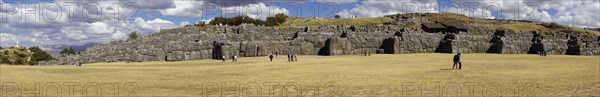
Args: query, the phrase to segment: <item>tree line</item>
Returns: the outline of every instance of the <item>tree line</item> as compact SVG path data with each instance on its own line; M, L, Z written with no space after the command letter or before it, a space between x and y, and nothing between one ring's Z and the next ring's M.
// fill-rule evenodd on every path
M230 18L222 17L216 17L211 21L207 24L212 25L219 25L219 24L223 25L227 25L236 26L246 23L257 25L274 26L275 26L279 25L283 23L287 20L288 16L282 13L280 13L273 16L267 17L265 21L258 19L253 19L248 16L238 16ZM204 22L199 22L200 25L200 23L204 24Z

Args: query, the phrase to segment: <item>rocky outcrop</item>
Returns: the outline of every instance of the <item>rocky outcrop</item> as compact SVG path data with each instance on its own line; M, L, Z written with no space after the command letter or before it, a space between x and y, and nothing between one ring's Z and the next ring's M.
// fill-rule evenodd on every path
M572 55L600 55L600 39L596 36L586 34L565 32L543 33L534 33L516 32L506 29L493 30L481 29L475 29L468 32L459 34L429 33L421 31L405 31L401 29L392 29L393 27L384 25L372 26L324 26L316 28L305 27L289 28L275 28L250 25L241 25L243 26L203 28L192 27L165 29L155 34L143 36L135 40L123 41L114 41L108 44L99 45L92 47L78 55L60 57L58 61L40 62L40 64L54 64L73 65L81 63L116 62L172 61L177 61L211 59L229 58L234 55L242 57L254 57L267 56L271 54L283 55L288 54L311 55L321 55L330 56L339 55L362 54L366 51L374 53L391 54L422 53L476 53L531 54L546 50L550 54L559 55L563 54Z

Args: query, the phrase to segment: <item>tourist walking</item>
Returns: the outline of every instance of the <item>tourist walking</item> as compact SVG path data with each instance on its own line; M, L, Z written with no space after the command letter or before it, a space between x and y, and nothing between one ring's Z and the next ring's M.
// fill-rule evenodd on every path
M269 57L271 63L274 57L272 54L270 55L269 56Z
M237 56L235 55L233 55L232 61L235 62L237 62Z
M222 56L222 62L226 62L226 57L224 56Z

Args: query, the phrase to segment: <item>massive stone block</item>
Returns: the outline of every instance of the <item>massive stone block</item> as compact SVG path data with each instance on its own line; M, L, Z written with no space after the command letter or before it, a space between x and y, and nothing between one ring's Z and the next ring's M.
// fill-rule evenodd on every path
M330 37L325 43L325 47L324 47L320 49L318 54L321 55L339 55L348 54L352 54L352 50L353 44L346 38Z
M201 51L192 51L189 56L189 59L187 60L198 60L202 59L201 56Z
M246 57L256 57L260 54L258 54L259 52L259 48L260 48L258 43L254 42L248 42L250 43L245 43L243 47L242 46L243 50L243 56Z
M159 49L155 51L156 56L155 59L155 60L162 61L166 61L167 59L167 54L161 49Z
M313 49L315 48L313 44L314 43L308 42L302 42L300 46L301 52L298 54L307 55L315 55L316 51Z
M166 57L165 60L168 61L177 61L176 56L174 53L166 53Z

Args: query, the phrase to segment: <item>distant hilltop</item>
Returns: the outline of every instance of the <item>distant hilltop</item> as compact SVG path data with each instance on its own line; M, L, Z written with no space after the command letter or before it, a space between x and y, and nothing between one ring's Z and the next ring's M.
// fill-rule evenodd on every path
M379 54L433 53L486 53L509 54L531 54L546 53L550 55L600 55L600 35L598 31L575 27L564 26L553 23L547 23L518 20L499 20L470 18L463 15L444 13L411 13L403 14L387 15L383 17L369 18L307 18L287 17L276 25L258 25L229 21L225 18L221 21L228 22L236 22L235 25L215 25L195 24L181 28L164 29L157 33L137 36L133 39L114 41L108 44L96 45L78 54L61 57L56 61L47 61L39 64L53 64L70 65L103 62L132 62L155 61L177 61L211 59L221 59L224 55L228 60L231 56L250 57L256 57L272 55L296 54L303 55L321 55L326 56L360 54L368 53Z
M78 45L46 45L40 46L41 49L45 51L49 54L53 56L54 57L60 57L60 51L66 48L72 47L73 48L75 52L79 52L87 50L87 48L92 47L98 45L100 45L100 43L86 43L88 44Z

